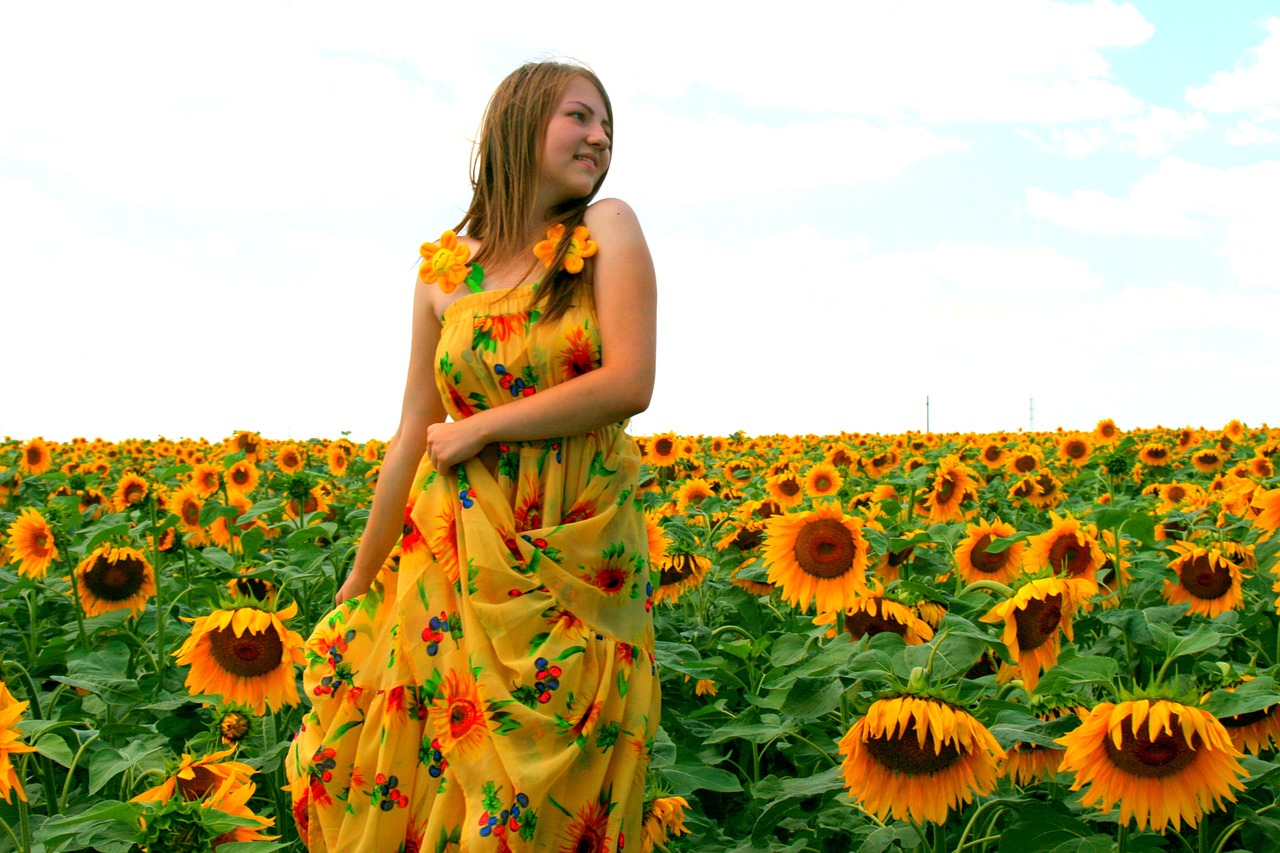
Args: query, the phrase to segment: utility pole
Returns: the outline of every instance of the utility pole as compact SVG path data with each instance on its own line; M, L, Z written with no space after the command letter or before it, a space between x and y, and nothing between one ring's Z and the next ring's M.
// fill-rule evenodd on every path
M1029 431L1034 432L1034 396L1029 399Z
M928 395L926 395L926 433L930 432L930 399Z

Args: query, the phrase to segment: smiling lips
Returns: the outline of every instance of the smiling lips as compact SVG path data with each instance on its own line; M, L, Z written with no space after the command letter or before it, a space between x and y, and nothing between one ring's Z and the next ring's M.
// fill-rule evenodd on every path
M591 155L577 155L574 159L580 162L583 162L588 164L594 169L598 168L598 163L595 157Z

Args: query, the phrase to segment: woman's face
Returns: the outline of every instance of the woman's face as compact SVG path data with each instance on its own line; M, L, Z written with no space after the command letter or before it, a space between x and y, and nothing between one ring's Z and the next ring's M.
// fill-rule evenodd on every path
M603 97L595 86L586 78L575 76L569 80L547 125L540 166L538 196L543 210L548 210L566 201L591 195L609 165L611 129Z

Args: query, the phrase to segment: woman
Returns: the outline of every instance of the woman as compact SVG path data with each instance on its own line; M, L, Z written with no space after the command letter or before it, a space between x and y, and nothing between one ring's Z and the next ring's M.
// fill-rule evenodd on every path
M648 539L637 491L638 449L624 431L625 420L648 406L654 375L656 294L652 263L635 214L618 199L591 203L608 169L612 152L612 110L596 75L574 64L532 63L513 72L496 90L486 112L472 163L473 200L460 226L422 249L409 370L400 425L384 459L370 516L351 572L309 642L306 688L313 705L287 759L296 821L311 851L607 851L639 849L645 774L660 707L653 643ZM399 562L386 560L399 538Z

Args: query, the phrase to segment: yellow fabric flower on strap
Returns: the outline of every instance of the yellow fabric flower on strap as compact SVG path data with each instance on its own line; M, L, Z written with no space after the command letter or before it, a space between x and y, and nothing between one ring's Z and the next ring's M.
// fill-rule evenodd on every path
M588 239L590 231L584 226L576 226L571 235L569 248L564 258L563 269L572 274L580 274L584 265L584 259L593 256L597 250L597 243ZM564 237L565 229L563 224L557 223L547 230L547 239L536 244L533 253L549 268Z
M455 232L447 229L442 235L438 243L423 243L419 250L423 260L419 270L419 279L428 285L438 281L444 293L451 293L467 278L469 271L470 248L466 244L459 241Z

